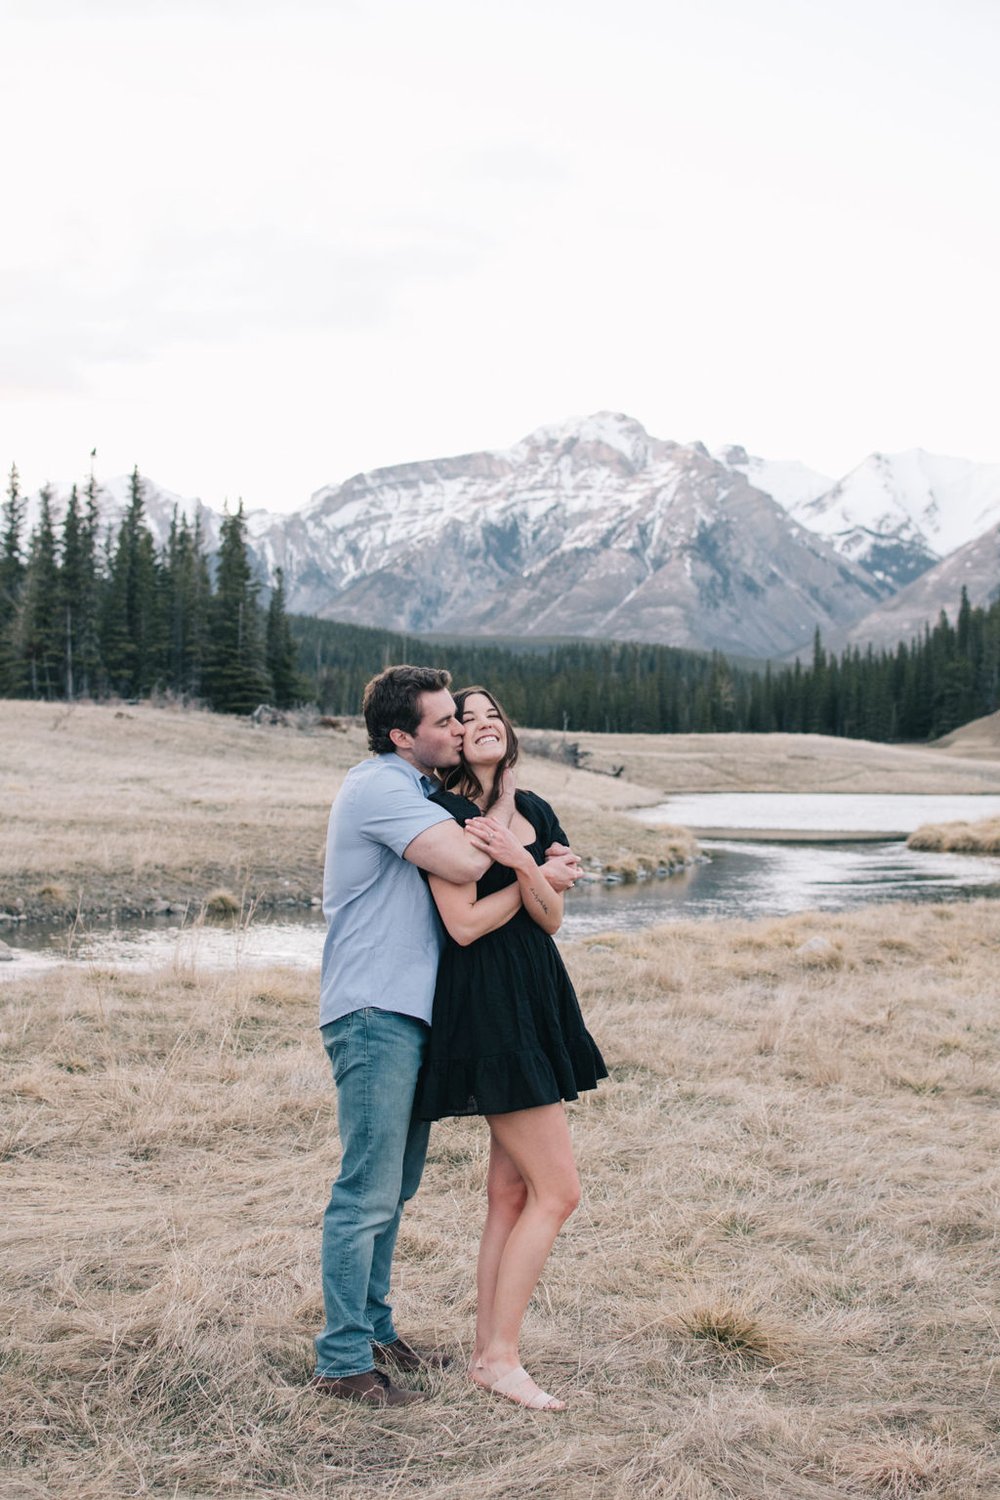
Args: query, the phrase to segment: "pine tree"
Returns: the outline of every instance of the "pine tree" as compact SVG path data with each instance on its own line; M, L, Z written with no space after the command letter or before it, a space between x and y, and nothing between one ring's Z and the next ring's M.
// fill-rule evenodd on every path
M298 647L292 635L285 607L284 575L281 567L275 570L275 581L268 607L266 622L266 666L271 678L274 705L280 708L290 707L304 696L304 689L297 670Z
M258 587L253 577L246 546L246 531L243 506L241 501L236 512L225 516L221 527L216 579L216 591L211 603L209 648L204 683L205 695L213 709L230 713L248 713L270 696L271 685L267 674L257 596Z
M17 622L26 568L22 545L22 534L27 502L21 491L17 467L12 464L8 478L7 496L2 509L2 535L0 539L0 695L13 696L21 685L21 665L19 644L16 637Z
M101 598L105 582L102 574L98 552L100 517L98 501L99 487L92 470L84 490L87 502L86 510L80 519L79 537L79 592L76 602L76 654L75 684L78 695L91 697L99 692L102 675L99 626Z
M112 690L129 697L148 694L161 678L165 649L161 568L157 560L153 539L145 520L142 479L136 466L130 478L130 499L110 562L107 594L102 622L102 653Z
M53 495L49 486L43 486L40 492L39 521L32 535L16 629L22 666L22 683L32 697L54 698L61 695L63 661L60 598L60 581L55 535L51 511Z
M71 490L63 525L62 556L59 591L63 638L63 660L61 672L61 692L69 700L90 693L96 666L96 611L97 597L95 507L82 514L76 485Z
M207 649L211 587L200 527L200 519L196 518L193 529L185 517L179 518L174 510L163 569L166 631L166 677L172 689L186 697L200 697Z

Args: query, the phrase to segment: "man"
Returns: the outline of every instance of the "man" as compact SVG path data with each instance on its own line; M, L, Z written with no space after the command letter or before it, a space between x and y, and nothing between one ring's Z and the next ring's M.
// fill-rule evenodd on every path
M443 1356L420 1354L397 1335L388 1298L393 1253L403 1206L420 1185L430 1126L412 1117L414 1090L426 1047L442 932L422 869L462 885L480 878L489 864L450 815L426 798L437 786L435 771L458 765L462 740L447 670L404 665L389 668L367 683L362 703L372 758L350 769L331 809L324 876L324 913L329 923L322 961L320 1026L336 1083L342 1161L323 1221L322 1266L326 1326L317 1339L315 1387L333 1396L383 1407L421 1399L418 1393L395 1385L374 1361L405 1372L447 1363ZM569 850L553 845L546 869L566 889L579 873L579 864ZM513 789L508 785L491 814L509 824L514 812Z

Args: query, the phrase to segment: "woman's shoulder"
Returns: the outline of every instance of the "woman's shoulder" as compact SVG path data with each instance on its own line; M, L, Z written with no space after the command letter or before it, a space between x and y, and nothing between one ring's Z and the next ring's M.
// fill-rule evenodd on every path
M532 823L546 845L556 842L567 843L568 839L552 806L538 794L532 791L518 789L515 801L519 803L519 809Z
M441 789L429 795L428 800L440 806L448 812L458 821L463 824L468 819L479 815L479 808L469 799L454 792Z
M528 789L518 788L515 793L515 803L523 813L529 816L534 812L535 816L550 820L557 821L554 811L549 803L538 794Z

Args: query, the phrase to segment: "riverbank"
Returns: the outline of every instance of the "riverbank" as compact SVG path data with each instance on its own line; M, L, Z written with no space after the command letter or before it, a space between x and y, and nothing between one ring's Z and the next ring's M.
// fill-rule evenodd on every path
M582 765L601 773L660 788L663 796L687 792L896 793L931 794L1000 792L1000 717L999 713L966 728L933 745L896 745L810 734L593 735L587 733L562 737L571 746L577 747ZM548 736L555 750L561 737Z
M472 1324L474 1263L486 1161L481 1121L436 1125L424 1185L404 1219L398 1258L397 1311L408 1337L447 1344L457 1360L418 1409L378 1416L326 1403L306 1387L318 1317L318 1226L337 1151L333 1092L315 1032L315 974L173 967L157 974L59 971L0 992L5 1173L2 1491L14 1497L113 1500L138 1493L209 1497L483 1500L658 1496L679 1500L987 1499L1000 1489L995 1437L995 1170L991 1128L1000 1098L994 1005L1000 902L740 922L678 923L630 937L602 937L566 949L585 1012L612 1068L612 1081L570 1108L585 1200L560 1239L527 1320L524 1354L545 1385L571 1402L559 1417L532 1417L469 1388L460 1374Z
M344 720L337 728L254 725L245 719L148 705L64 705L0 700L0 801L5 835L0 843L0 914L64 924L80 917L163 915L191 920L220 892L242 909L308 906L319 900L327 809L347 769L367 753L360 725ZM527 753L518 771L522 781L552 802L590 871L616 872L626 879L664 867L682 866L697 855L697 842L689 830L645 827L627 814L680 791L718 790L1000 792L1000 750L995 762L982 758L983 731L976 740L976 755L965 757L953 745L944 750L790 735L579 736L584 770L566 760L567 738L526 731L525 740L547 753Z
M1000 817L976 822L960 821L934 825L930 824L921 826L907 840L908 847L915 850L995 855L1000 854Z
M320 899L326 825L330 804L347 769L367 755L362 726L346 720L334 728L252 724L248 719L143 704L121 707L0 701L0 797L5 835L0 843L0 913L35 921L68 922L77 917L168 915L191 920L216 898L243 911L315 904ZM625 808L658 799L658 791L526 755L520 779L554 804L589 869L632 873L683 864L697 855L696 841L682 829L641 829L622 816Z

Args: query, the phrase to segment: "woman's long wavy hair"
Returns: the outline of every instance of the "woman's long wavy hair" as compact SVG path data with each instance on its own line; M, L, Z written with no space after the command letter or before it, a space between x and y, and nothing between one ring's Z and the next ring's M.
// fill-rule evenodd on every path
M496 710L505 731L506 739L505 753L495 767L493 785L483 812L488 812L497 800L503 772L517 763L519 751L517 735L509 718L493 694L485 687L474 685L462 689L454 694L457 718L461 721L466 700L472 695L480 694L486 697ZM445 789L474 800L483 795L484 789L479 779L468 764L463 755L458 766L448 771L443 780Z

